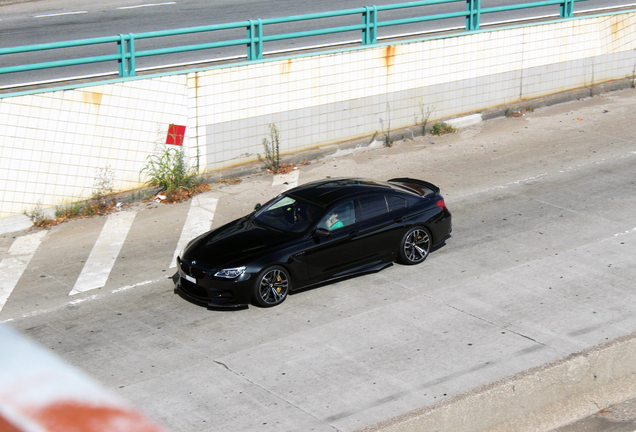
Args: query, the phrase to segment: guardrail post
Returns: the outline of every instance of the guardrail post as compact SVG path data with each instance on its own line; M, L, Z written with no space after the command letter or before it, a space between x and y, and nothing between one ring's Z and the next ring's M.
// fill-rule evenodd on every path
M480 26L480 0L466 0L467 7L466 28L468 30L478 30Z
M363 25L365 26L362 32L362 44L373 44L377 43L377 6L365 6L365 12L363 12Z
M563 18L568 18L573 17L574 0L563 0L560 7L560 16Z
M125 54L126 50L125 49L125 37L123 34L119 34L119 41L117 42L118 56L119 54L118 66L119 76L121 77L126 76L126 61Z
M135 63L135 56L134 37L133 33L128 34L129 38L127 44L128 52L130 56L128 60L128 76L135 76L136 74Z
M118 49L119 60L118 61L119 76L121 77L136 76L135 67L134 35L131 32L127 35L119 34Z
M250 41L247 46L247 59L252 60L263 59L263 44L262 39L263 35L262 26L262 19L256 20L249 20L249 25L247 28L247 37Z

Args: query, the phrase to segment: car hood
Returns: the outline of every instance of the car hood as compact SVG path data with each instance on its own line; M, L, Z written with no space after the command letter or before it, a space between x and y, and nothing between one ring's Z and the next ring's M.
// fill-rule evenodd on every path
M238 266L245 265L257 257L278 248L290 240L290 235L257 225L251 217L245 217L202 235L191 242L187 248L183 258L187 261L195 260L198 266L213 269L229 266Z

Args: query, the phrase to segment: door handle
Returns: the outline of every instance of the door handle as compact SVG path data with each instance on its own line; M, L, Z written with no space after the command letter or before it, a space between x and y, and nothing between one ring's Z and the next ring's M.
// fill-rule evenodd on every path
M349 233L349 237L356 237L361 233L358 231L351 231L353 232Z
M403 217L396 217L394 220L395 223L400 223L404 222L405 218Z

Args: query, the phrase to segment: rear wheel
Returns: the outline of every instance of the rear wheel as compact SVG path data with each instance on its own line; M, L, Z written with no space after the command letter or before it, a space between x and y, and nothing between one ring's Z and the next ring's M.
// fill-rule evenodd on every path
M431 248L431 237L427 229L423 227L413 227L404 236L401 243L399 252L400 260L403 264L412 265L417 264L425 260L429 253Z
M256 304L262 307L268 307L275 306L283 302L286 298L291 286L290 278L288 272L282 267L278 266L274 266L266 269L259 274L254 287L254 293L253 297Z

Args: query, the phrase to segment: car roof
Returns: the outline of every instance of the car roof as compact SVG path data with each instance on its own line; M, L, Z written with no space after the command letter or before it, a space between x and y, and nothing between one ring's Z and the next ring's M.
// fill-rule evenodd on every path
M324 207L328 206L334 202L346 197L368 193L377 192L385 192L388 190L405 192L400 188L389 183L359 178L332 178L308 183L289 190L286 194Z

